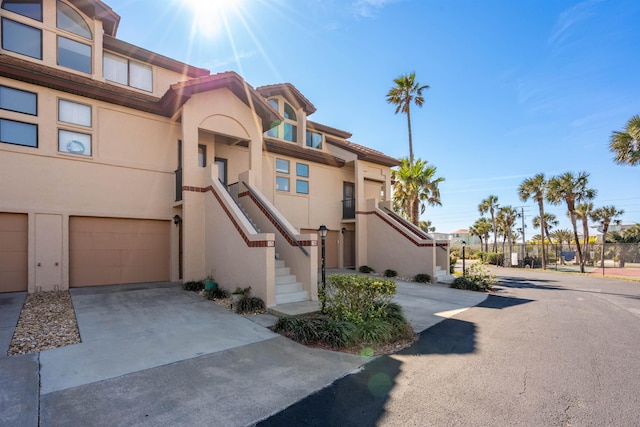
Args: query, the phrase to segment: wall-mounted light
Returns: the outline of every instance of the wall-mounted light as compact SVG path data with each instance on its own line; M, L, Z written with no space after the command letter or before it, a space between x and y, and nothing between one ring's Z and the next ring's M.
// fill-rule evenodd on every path
M173 216L173 223L177 226L182 222L182 218L177 214Z

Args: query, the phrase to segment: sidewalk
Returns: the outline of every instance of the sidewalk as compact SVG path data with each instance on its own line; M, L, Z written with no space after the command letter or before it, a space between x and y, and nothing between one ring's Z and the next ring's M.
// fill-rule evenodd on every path
M159 289L139 286L133 289L86 288L71 290L83 343L31 355L0 358L0 419L9 424L36 425L38 418L42 426L71 425L180 425L245 426L269 416L358 369L370 360L359 356L308 348L275 334L256 323L223 310L194 295L168 286ZM394 300L403 306L407 318L418 332L484 300L487 295L451 289L445 286L398 282L398 292ZM16 370L16 363L24 367L27 372ZM38 392L38 374L41 378Z

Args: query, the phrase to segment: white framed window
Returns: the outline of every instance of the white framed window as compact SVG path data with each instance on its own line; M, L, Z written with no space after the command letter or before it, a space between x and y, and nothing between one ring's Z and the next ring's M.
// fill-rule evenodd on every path
M58 121L87 127L91 127L92 123L92 111L91 106L70 101L62 99L58 99Z
M105 52L103 55L103 73L106 80L144 90L150 92L152 91L152 67L146 64L141 63L122 57Z
M92 156L92 146L91 144L92 138L90 134L81 133L62 129L58 129L58 142L59 146L58 148L59 152L81 155L88 156Z

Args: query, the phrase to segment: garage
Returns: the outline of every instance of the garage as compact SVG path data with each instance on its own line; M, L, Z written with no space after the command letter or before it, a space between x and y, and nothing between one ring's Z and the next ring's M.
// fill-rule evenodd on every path
M88 217L69 217L69 273L70 287L78 287L117 284L168 281L170 277L170 221Z
M26 214L6 213L0 213L0 292L10 292L27 291L28 271L27 272L28 256L28 217Z

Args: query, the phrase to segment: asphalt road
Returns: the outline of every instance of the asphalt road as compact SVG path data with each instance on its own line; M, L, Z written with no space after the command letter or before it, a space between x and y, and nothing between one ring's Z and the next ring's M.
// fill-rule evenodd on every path
M423 332L418 343L398 354L382 357L368 364L363 371L346 377L262 422L260 426L521 426L640 426L640 283L617 280L525 270L497 269L501 284L485 302Z

